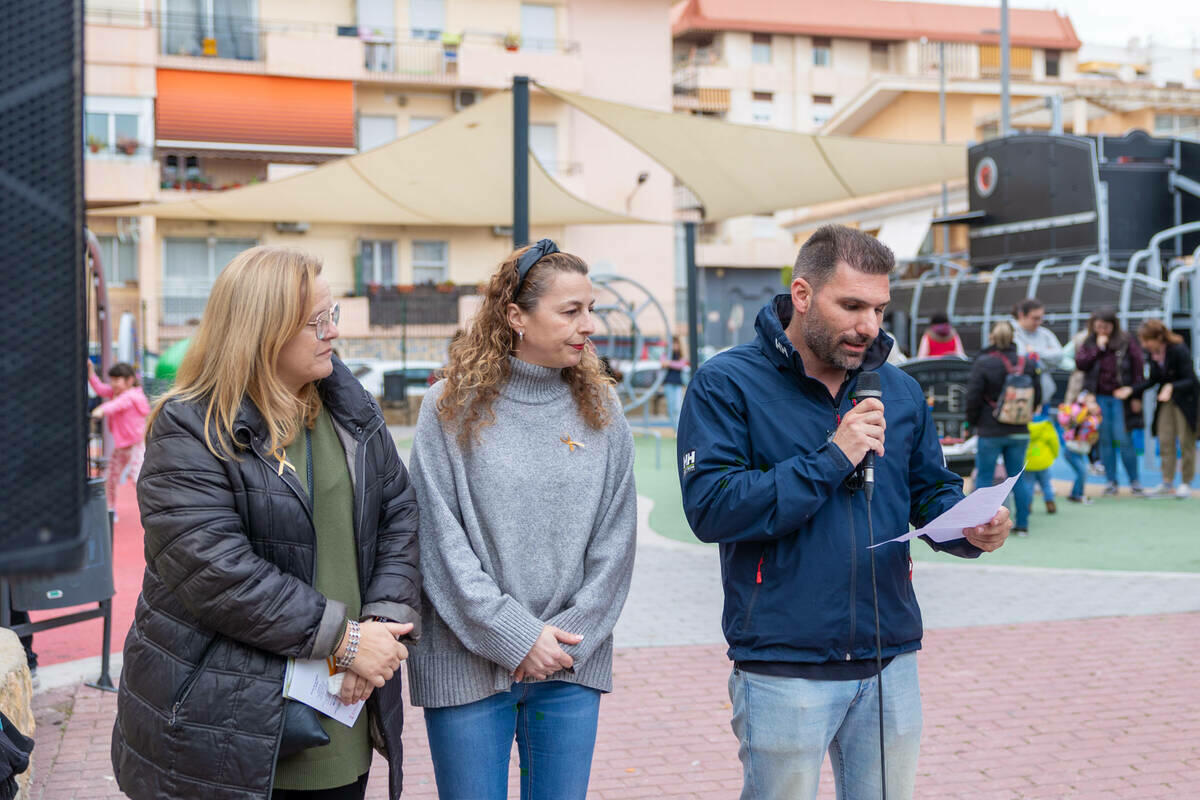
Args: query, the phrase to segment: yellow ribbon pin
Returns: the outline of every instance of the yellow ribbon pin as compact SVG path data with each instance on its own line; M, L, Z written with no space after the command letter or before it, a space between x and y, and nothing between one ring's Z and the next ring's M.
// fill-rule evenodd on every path
M585 448L583 443L572 440L569 434L564 436L560 437L560 441L568 446L569 452L573 453L576 447Z

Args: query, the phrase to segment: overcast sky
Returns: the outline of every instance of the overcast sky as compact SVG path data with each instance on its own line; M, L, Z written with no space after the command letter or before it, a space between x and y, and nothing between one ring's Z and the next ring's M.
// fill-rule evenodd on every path
M1200 0L1009 0L1010 8L1054 9L1066 13L1070 18L1081 40L1086 44L1125 45L1131 36L1152 37L1155 42L1178 47L1200 47ZM935 2L958 2L969 5L987 5L993 2L998 9L1000 0L931 0Z

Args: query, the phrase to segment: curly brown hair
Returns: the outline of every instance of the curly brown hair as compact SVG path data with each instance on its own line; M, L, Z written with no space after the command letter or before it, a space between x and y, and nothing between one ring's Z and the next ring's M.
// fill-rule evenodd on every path
M508 322L508 304L514 301L524 312L532 312L549 289L556 273L567 272L588 275L588 267L580 257L560 252L549 254L540 259L528 273L519 295L514 298L518 282L518 260L530 247L515 250L500 266L487 283L483 302L468 330L451 343L443 391L436 405L443 423L457 422L459 443L468 448L483 428L495 422L493 404L511 372L509 359L517 343L517 335ZM610 387L614 384L592 348L587 347L578 365L561 370L579 411L589 426L599 431L610 422Z

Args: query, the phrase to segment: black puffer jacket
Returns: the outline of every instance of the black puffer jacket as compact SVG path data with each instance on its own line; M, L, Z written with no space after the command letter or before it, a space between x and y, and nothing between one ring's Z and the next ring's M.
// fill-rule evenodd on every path
M237 460L220 461L205 447L203 406L170 402L156 419L138 485L147 566L133 624L126 641L111 756L119 788L134 800L204 797L208 800L265 800L270 796L283 717L282 679L287 657L325 657L335 649L346 607L314 590L315 536L306 494L292 470L277 471L277 461L267 454L267 430L258 410L246 400L235 421L235 436L251 448ZM363 617L380 616L420 626L416 496L377 406L345 366L335 359L333 375L317 384L346 453L354 490L354 516ZM373 742L390 759L390 797L400 795L402 706L400 673L367 701Z

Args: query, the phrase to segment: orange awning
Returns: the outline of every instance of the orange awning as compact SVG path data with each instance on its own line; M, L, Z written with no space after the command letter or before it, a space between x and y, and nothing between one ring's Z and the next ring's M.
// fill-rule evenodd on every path
M355 115L353 82L343 81L161 69L157 73L156 137L160 146L215 144L257 145L259 150L277 148L291 151L352 152L355 145Z

